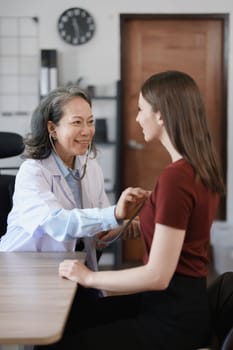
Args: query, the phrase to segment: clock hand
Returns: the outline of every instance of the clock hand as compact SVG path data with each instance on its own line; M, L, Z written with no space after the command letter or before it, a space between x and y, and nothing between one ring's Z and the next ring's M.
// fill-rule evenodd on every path
M79 39L80 35L80 32L78 23L76 19L74 18L72 18L72 23L74 30L76 38Z

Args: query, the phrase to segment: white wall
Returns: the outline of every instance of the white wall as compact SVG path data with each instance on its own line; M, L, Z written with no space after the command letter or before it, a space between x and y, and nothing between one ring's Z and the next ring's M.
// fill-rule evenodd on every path
M47 49L56 48L59 53L59 79L60 83L64 83L70 80L74 81L82 75L86 84L109 85L120 78L120 38L119 13L221 13L230 13L229 44L229 62L228 111L228 163L227 216L229 221L233 221L233 180L233 158L230 151L233 146L233 102L231 96L233 96L233 71L232 67L233 63L233 44L233 29L231 25L231 16L233 12L233 4L232 0L198 0L194 1L180 0L165 0L161 1L149 0L79 0L78 2L73 0L6 0L0 0L0 16L37 16L40 22L39 29L39 42L40 48ZM85 45L78 47L73 47L62 42L58 35L56 27L58 18L63 11L68 8L78 6L86 9L95 17L97 30L93 39ZM8 123L0 121L0 129L14 128L19 129L24 131L28 125L28 119Z

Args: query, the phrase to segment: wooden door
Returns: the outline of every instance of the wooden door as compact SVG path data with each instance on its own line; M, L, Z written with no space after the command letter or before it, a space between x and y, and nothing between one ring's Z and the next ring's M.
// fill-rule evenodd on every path
M226 166L226 103L225 89L226 83L225 75L226 69L225 51L226 39L226 28L227 16L184 16L121 15L121 70L122 92L122 131L123 135L122 150L122 188L130 186L140 186L147 189L152 189L157 177L164 167L170 160L168 154L160 143L149 144L145 143L140 127L135 120L137 114L139 89L143 81L153 73L166 70L180 70L188 73L195 79L199 86L205 101L209 125L225 172ZM137 261L141 259L142 253L141 241L123 242L123 261ZM224 199L217 214L217 219L223 219L225 215L225 199Z

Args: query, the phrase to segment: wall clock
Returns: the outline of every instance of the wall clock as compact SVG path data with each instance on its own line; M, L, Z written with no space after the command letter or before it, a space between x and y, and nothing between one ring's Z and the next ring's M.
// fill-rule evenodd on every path
M80 8L69 8L63 12L60 16L58 20L58 31L61 38L67 43L73 45L81 45L87 43L93 36L95 32L95 22L93 16L89 12L84 9Z

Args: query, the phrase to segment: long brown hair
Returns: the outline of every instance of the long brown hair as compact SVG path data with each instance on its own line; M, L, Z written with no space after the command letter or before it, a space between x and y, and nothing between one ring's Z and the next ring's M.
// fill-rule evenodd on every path
M224 193L224 186L221 169L210 132L208 128L206 114L204 104L198 86L190 76L185 73L177 71L167 71L153 75L144 82L141 89L142 96L152 107L154 112L160 111L168 135L173 145L176 149L193 167L198 178L202 180L205 185L213 192Z

